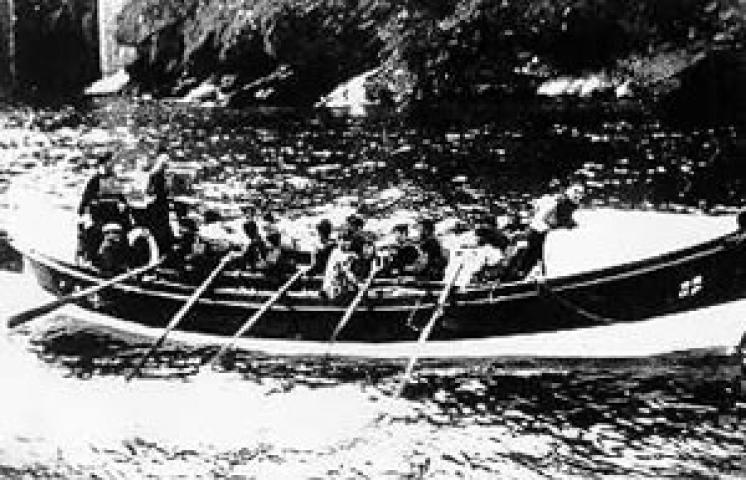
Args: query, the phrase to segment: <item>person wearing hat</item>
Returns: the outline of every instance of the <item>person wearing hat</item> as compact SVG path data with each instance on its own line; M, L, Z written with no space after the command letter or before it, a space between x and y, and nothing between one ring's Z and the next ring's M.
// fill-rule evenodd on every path
M126 240L122 226L114 222L109 222L102 227L102 232L103 238L99 246L93 261L94 266L98 268L104 276L113 276L119 273L126 271L129 266L130 260L130 255L129 246Z
M546 195L535 202L533 215L526 230L522 235L522 244L509 261L506 273L511 279L522 279L531 273L537 265L541 264L542 270L545 274L545 267L543 263L544 247L547 235L552 230L560 228L575 228L577 224L573 218L573 214L579 207L584 194L584 187L579 184L573 184L557 195Z
M435 234L435 222L431 219L425 218L420 221L420 233L417 245L421 253L414 268L415 275L423 279L437 281L442 280L444 275L448 260L448 254Z

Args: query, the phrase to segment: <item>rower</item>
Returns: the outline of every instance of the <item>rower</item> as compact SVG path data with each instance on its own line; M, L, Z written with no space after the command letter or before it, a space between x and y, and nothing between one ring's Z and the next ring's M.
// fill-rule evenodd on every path
M421 254L409 236L409 226L405 223L394 225L393 231L395 235L395 243L389 248L390 254L387 260L386 274L395 277L405 275L412 275L415 269L415 265Z
M426 218L420 221L420 233L418 245L421 254L414 268L415 275L423 279L437 281L442 280L448 261L448 256L446 251L435 235L434 221Z
M369 275L374 262L376 261L376 251L373 241L369 238L356 238L351 245L350 249L353 254L352 260L350 266L350 270L358 284L364 280Z
M216 256L210 245L200 238L198 234L198 226L196 221L192 218L185 217L179 223L179 233L177 240L172 249L167 261L167 266L183 271L186 277L190 279L199 279L203 278L206 271L213 267L214 261Z
M289 249L282 245L282 236L280 232L274 225L270 225L267 229L266 234L267 245L265 254L263 260L257 267L265 272L265 277L278 283L283 283L287 276L296 270L296 266Z
M353 214L347 217L347 223L346 228L342 236L342 240L347 248L355 239L363 240L364 235L363 230L366 221L358 215Z
M267 245L260 235L258 225L252 218L244 222L242 228L246 237L246 243L244 247L244 253L239 261L241 262L243 268L251 270L256 269L258 265L265 261L268 249Z
M352 294L360 288L362 282L369 274L375 260L375 250L372 241L365 239L362 234L349 243L348 248L337 247L332 250L325 272L320 293L324 298L333 299Z
M577 226L572 214L577 210L584 195L584 187L578 183L569 187L562 193L558 195L546 195L538 200L535 204L535 212L526 230L523 234L523 246L512 256L507 269L507 276L512 279L522 279L529 275L537 265L541 263L542 273L546 270L542 260L545 241L549 231L559 228L573 228Z
M318 241L314 248L312 265L314 265L309 274L316 274L324 272L331 254L333 250L337 247L337 243L332 237L332 223L327 219L322 219L316 227L316 229L318 236Z

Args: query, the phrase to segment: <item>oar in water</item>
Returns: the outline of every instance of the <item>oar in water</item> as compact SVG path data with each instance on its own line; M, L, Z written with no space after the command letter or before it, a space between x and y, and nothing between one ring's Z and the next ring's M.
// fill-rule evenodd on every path
M336 340L341 331L349 321L357 307L364 297L366 293L372 284L374 278L381 269L374 263L371 268L369 275L360 287L356 295L348 307L341 319L338 323L331 336L329 342L330 347Z
M125 378L128 381L135 377L143 367L151 355L164 343L167 336L183 319L192 307L204 293L228 264L237 256L233 253L227 253L206 279L193 293L182 307L172 318L161 335L151 346L141 358L133 369Z
M210 361L210 365L214 366L219 360L234 344L236 340L242 336L255 325L258 321L284 294L298 279L310 270L311 266L307 266L299 270L268 299L238 330L227 343L223 345Z
M434 311L428 322L421 332L417 342L417 350L413 352L409 359L396 396L401 396L406 386L409 382L416 362L418 358L418 350L424 345L431 333L437 320L443 315L445 305L453 289L455 283L463 267L463 260L455 269L451 277L446 283L438 298Z
M8 328L14 328L27 322L39 316L50 312L67 304L72 303L107 288L137 276L155 268L165 261L165 256L154 262L144 266L126 272L94 285L61 298L56 299L11 316L7 321Z

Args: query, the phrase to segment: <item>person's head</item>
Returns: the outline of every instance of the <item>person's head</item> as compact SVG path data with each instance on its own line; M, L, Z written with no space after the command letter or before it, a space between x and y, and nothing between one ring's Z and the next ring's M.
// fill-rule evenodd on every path
M420 227L420 237L429 237L434 235L435 229L435 223L432 219L426 218L422 218L419 223Z
M179 233L182 238L186 240L191 240L196 236L197 228L197 224L195 220L190 218L182 218L179 223Z
M489 230L493 230L497 228L497 223L495 217L490 215L483 215L476 223L476 228L479 229Z
M331 237L332 230L332 226L331 222L327 219L323 219L318 223L316 228L320 238L325 240Z
M371 258L375 255L375 249L374 245L372 241L361 236L353 239L350 243L350 251L358 256L358 257L366 259Z
M114 152L111 150L104 150L96 155L95 160L96 167L99 174L108 176L109 175L113 175L114 171Z
M248 220L244 222L243 227L244 232L248 238L253 239L257 238L258 234L258 226L254 220Z
M272 225L267 228L266 237L267 241L270 245L275 247L280 246L281 242L281 234L279 230L274 226Z
M167 153L159 153L156 157L152 169L153 172L161 172L165 171L169 161L169 157Z
M408 238L409 232L409 228L407 224L397 224L393 229L397 243L404 243Z
M565 190L564 195L571 201L575 203L580 203L584 196L585 192L583 185L577 183L571 185Z
M355 232L363 230L364 222L363 218L355 214L352 214L347 219L347 223L350 230Z
M365 240L363 243L362 251L361 256L366 259L374 258L375 254L375 247L373 242L369 240Z
M221 217L220 213L216 210L208 210L204 212L204 220L205 224L209 224L214 223L221 221Z
M487 245L503 250L507 248L510 242L509 238L501 231L495 228L478 228L476 231L479 245Z
M188 213L188 205L185 203L180 201L176 201L175 203L174 201L174 212L176 215L176 217L180 219L186 217Z
M356 237L349 241L347 250L350 252L355 254L359 256L362 255L364 244L364 238Z
M104 241L111 242L117 242L123 240L123 229L121 225L115 222L111 222L106 224L102 227L102 231L104 239Z

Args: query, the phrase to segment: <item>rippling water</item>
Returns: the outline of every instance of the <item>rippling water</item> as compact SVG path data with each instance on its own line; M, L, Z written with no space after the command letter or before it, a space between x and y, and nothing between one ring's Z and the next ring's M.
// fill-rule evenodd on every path
M744 477L746 404L739 392L739 359L715 354L677 355L631 360L458 359L420 364L417 379L404 400L390 397L404 364L396 361L367 361L332 358L290 358L244 353L233 354L218 373L199 366L215 349L170 345L163 348L147 378L125 384L123 375L142 352L149 339L92 325L81 313L64 311L33 323L25 331L0 334L0 476L54 478L233 477L244 478L582 478L602 476L631 477ZM332 117L313 112L233 111L118 99L80 107L33 110L17 107L5 109L0 146L3 186L37 174L32 185L69 206L86 173L80 160L101 145L122 145L121 162L127 171L144 167L157 144L169 144L178 169L190 180L181 191L216 209L228 204L258 204L281 215L297 215L349 195L351 203L382 217L400 210L429 208L434 215L467 217L486 210L525 209L526 200L558 183L581 179L591 190L591 203L634 208L727 210L743 203L744 133L735 128L681 131L665 125L648 113L608 111L600 107L573 117L560 108L515 113L494 119L437 119L426 124L389 119L365 120ZM13 291L0 305L4 314L45 298L26 275L0 271L1 291ZM384 211L365 201L394 186L409 193ZM0 262L13 266L11 254L0 250Z

